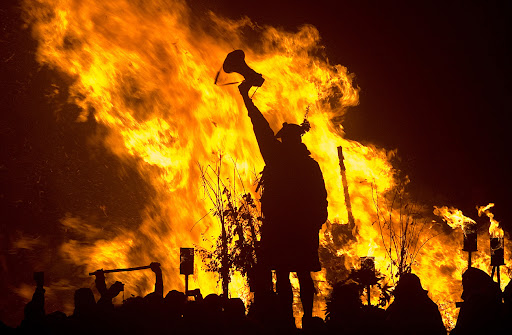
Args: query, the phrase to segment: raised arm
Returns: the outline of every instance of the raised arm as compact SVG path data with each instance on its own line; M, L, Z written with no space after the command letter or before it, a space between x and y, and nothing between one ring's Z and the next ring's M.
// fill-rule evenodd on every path
M38 310L38 314L39 314L44 316L45 312L44 311L45 296L44 281L44 272L35 272L34 275L34 279L36 283L36 288L32 298L32 302L34 303L34 307Z
M107 289L104 271L101 269L94 272L95 277L95 284L97 289L101 296L97 303L100 306L106 307L108 308L113 307L112 303L112 299L116 297L120 292L124 290L124 286L121 282L117 281Z
M102 297L106 296L107 290L104 273L102 269L101 269L94 272L95 278L95 285L97 289L101 296Z
M265 162L268 163L272 156L276 154L276 147L281 144L275 137L274 133L268 122L259 110L254 104L248 93L252 85L245 81L239 85L239 90L248 111L248 115L250 118L253 125L253 129L262 155Z
M36 288L31 301L26 304L24 311L24 319L22 323L22 327L32 325L38 325L39 323L44 321L45 313L44 308L45 296L44 298L45 291L43 287L44 283L44 272L34 272L34 279L36 283Z
M153 261L150 265L151 270L155 273L156 278L155 285L155 291L154 291L158 296L163 297L163 283L162 272L160 267L160 263L154 262Z

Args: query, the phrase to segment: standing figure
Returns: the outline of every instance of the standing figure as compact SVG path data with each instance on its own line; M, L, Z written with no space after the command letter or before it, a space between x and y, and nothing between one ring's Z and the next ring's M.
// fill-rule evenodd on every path
M505 333L501 316L503 307L502 302L502 293L498 284L485 272L479 269L470 267L463 273L462 278L463 293L461 297L464 301L459 312L455 328L449 333L452 335L469 335L492 334L498 334Z
M427 291L423 289L419 277L411 272L402 274L394 291L394 300L385 312L386 318L386 327L389 334L400 335L406 335L410 334L421 335L446 335L447 333L440 313L438 307L428 296Z
M292 303L293 297L289 274L296 271L300 287L300 296L304 312L303 322L311 321L315 290L311 273L321 270L318 254L320 228L327 219L327 194L322 173L318 164L311 156L301 137L310 127L284 123L282 128L275 135L268 122L249 97L248 92L253 85L249 81L245 81L238 86L252 123L254 131L265 165L261 181L263 188L261 202L263 217L258 264L260 268L260 280L264 272L264 287L271 287L271 270L275 270L277 279L276 289L280 305L285 309L286 317L293 317Z

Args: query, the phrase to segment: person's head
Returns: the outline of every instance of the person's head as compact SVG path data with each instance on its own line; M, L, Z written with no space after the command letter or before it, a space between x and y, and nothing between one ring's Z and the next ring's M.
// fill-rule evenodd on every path
M470 267L463 273L462 278L462 285L465 290L472 290L482 286L488 285L492 280L487 273L479 269Z
M209 294L203 299L203 304L207 312L212 313L218 313L222 311L223 305L223 299L219 295L212 293L213 294Z
M165 304L178 305L184 305L187 299L184 293L176 290L172 290L167 293L167 294L164 299Z
M338 305L350 308L358 308L362 306L360 295L361 295L361 290L359 286L355 283L345 283L341 282L334 285L332 292L329 299L329 304L335 306L333 305Z
M426 290L423 289L421 284L420 279L417 275L410 273L405 273L401 275L397 285L393 293L395 297L395 299L399 299L412 297L424 294L426 294Z
M155 292L151 292L143 298L145 306L147 307L154 308L159 308L160 306L163 302L163 297L159 295Z
M239 298L231 298L226 301L225 300L224 308L224 312L233 318L241 318L245 316L245 305L243 301Z
M75 291L74 298L74 302L75 306L74 313L76 315L86 314L90 314L95 308L96 304L93 292L90 288L80 288Z
M499 295L501 298L501 291L499 287L487 273L482 270L476 268L470 267L463 273L462 278L462 282L463 290L462 299L464 300L468 299L473 296L495 296Z
M173 315L182 315L184 310L187 299L187 298L183 292L180 292L176 290L172 290L165 296L164 301L164 305L167 310Z
M327 300L326 307L326 320L327 320L336 324L343 321L357 316L362 308L362 304L360 296L361 294L361 287L357 284L352 282L348 283L340 282L334 285L331 293Z
M302 143L301 136L305 133L305 129L301 126L296 124L290 123L285 122L280 130L276 133L275 137L281 140L283 144L287 145L291 145L298 144Z

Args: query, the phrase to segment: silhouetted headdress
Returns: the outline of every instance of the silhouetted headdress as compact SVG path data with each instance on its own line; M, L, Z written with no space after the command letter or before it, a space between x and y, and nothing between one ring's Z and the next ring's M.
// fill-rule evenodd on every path
M405 273L401 275L401 276L395 289L393 293L395 297L410 297L420 293L426 293L427 291L423 289L419 278L417 275L410 273Z
M308 121L304 119L304 121L301 125L290 123L284 122L282 128L276 133L275 137L278 138L295 137L299 137L299 138L308 131L309 131L311 127Z

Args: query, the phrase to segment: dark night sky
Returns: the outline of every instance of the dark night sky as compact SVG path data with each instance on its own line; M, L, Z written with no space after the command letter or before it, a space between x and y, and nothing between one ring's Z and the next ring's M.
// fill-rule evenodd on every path
M432 205L450 205L462 209L467 216L477 219L476 206L495 202L494 212L497 220L510 229L512 216L508 212L508 201L511 187L508 128L508 115L511 110L507 80L511 72L508 28L511 21L510 8L505 2L435 1L416 2L406 1L255 1L225 1L221 4L213 5L206 1L199 8L208 8L234 19L246 15L261 25L268 24L292 30L305 23L314 25L319 31L331 63L345 65L356 77L356 84L361 88L360 105L349 112L344 123L348 137L363 142L370 142L389 149L397 148L401 160L400 167L412 180L411 189L421 202Z

